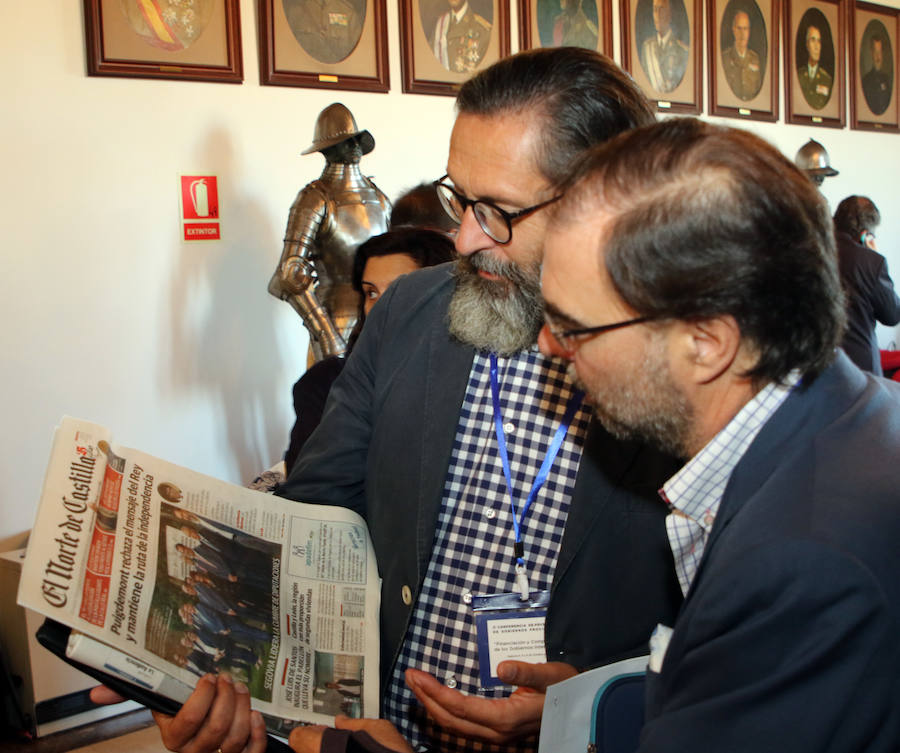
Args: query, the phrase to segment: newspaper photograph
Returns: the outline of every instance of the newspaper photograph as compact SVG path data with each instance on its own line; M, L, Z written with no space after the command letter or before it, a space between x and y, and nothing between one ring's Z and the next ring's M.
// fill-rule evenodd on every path
M134 450L112 445L110 431L93 423L66 417L57 428L35 523L29 542L18 597L19 604L73 628L70 647L81 662L90 655L111 669L116 656L124 674L132 667L132 682L157 683L153 689L178 699L206 673L226 672L249 687L253 707L265 714L269 727L284 734L298 721L329 724L334 715L378 716L380 577L366 526L361 516L342 508L293 502L218 480Z

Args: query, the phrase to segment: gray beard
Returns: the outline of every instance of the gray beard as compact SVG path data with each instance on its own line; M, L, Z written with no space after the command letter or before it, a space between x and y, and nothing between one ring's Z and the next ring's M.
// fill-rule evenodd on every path
M500 355L511 355L529 348L535 343L543 322L542 298L540 292L540 271L538 265L522 268L510 262L501 262L480 252L471 256L459 258L455 269L456 286L448 310L449 330L452 337L481 351L494 352ZM504 277L503 281L491 281L478 276L478 269Z

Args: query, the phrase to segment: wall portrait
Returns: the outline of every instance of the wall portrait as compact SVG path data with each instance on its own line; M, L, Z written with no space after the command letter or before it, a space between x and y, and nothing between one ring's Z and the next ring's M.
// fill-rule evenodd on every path
M702 26L701 5L690 0L623 0L621 9L624 67L632 74L649 98L656 100L660 110L700 113L700 58Z
M900 10L857 1L849 14L850 56L850 99L851 127L860 130L879 130L889 132L900 132L900 106L897 89L900 66Z
M708 23L711 30L709 46L710 68L710 107L712 114L772 121L777 120L778 98L777 75L778 15L777 0L710 0Z
M243 79L239 9L237 0L158 0L152 3L135 0L84 0L84 17L88 75L241 83Z
M608 55L612 53L611 0L518 0L520 49L544 48L564 46L572 46L595 50Z
M788 0L785 7L785 97L788 122L841 128L845 123L844 84L845 0Z
M259 47L261 84L381 92L389 91L389 79L385 0L259 0Z
M400 12L401 62L404 92L454 96L464 81L509 53L509 0L399 0Z

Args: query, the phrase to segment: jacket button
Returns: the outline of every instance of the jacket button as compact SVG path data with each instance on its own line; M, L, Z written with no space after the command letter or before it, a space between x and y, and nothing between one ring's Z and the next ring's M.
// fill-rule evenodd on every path
M404 604L409 606L413 603L412 594L411 590L408 585L403 585L401 591L401 597Z

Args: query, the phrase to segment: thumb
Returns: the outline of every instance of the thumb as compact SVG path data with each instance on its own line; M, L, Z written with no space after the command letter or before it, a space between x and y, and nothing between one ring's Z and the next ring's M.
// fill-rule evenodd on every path
M535 664L531 663L511 660L507 660L500 663L497 668L498 676L504 683L521 687L527 687L543 693L548 686L566 679L577 674L577 670L572 665L561 662L555 662Z

